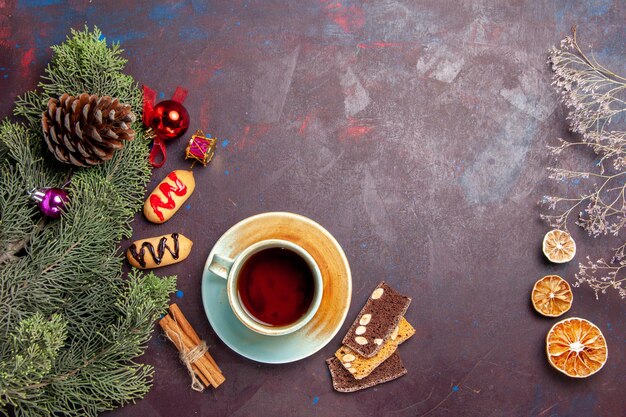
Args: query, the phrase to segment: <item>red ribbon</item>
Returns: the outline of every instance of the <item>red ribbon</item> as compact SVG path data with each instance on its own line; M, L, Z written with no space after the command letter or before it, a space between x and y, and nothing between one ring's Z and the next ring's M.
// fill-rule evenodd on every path
M166 149L164 139L157 134L156 134L149 157L149 161L153 167L159 168L166 162ZM156 92L143 84L143 122L146 127L151 127L151 121L156 99ZM176 89L174 94L171 99L172 100L182 104L187 96L187 90L179 86ZM161 162L156 162L156 158L160 155L161 153L162 157Z

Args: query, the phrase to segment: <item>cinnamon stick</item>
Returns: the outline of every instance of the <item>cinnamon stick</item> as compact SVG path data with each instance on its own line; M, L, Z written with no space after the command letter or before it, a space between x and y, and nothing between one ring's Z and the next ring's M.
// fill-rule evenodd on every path
M170 327L168 321L167 320L160 319L159 324L167 336L172 342L180 353L184 351L184 347L182 344L182 339L177 336L175 330ZM200 370L198 365L195 363L191 365L194 371L204 384L206 386L212 385L211 383ZM163 318L168 317L167 315Z
M200 345L201 341L199 337L193 328L187 320L182 312L179 308L175 302L169 306L169 311L182 330L187 334L196 345ZM208 351L204 354L214 367L221 373L223 373L213 358Z
M193 343L170 316L167 315L161 320L165 323L167 330L174 333L174 338L179 340L183 350L180 352L186 352L192 349L196 346ZM193 363L198 367L199 372L210 382L210 385L215 387L217 382L212 376L210 371L207 367L207 361L203 361L204 357L202 357Z
M206 356L202 356L196 363L199 369L210 382L214 389L226 380L221 373L213 366ZM198 346L190 338L172 318L171 316L167 315L160 321L165 321L167 328L170 329L178 335L183 344L185 350L188 351Z
M173 319L168 315L161 320L165 322L167 330L168 331L173 333L173 337L179 340L182 345L182 349L181 352L187 352L196 346L177 326ZM208 361L203 361L204 356L192 364L198 368L198 372L209 382L206 386L210 385L216 387L219 385L207 366Z

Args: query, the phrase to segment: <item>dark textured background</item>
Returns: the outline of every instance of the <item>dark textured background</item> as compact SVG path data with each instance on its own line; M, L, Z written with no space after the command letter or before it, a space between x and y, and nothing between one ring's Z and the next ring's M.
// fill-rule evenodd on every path
M589 288L577 288L570 316L583 316L600 326L609 344L609 361L600 373L586 380L567 379L549 367L544 352L544 335L555 321L534 314L528 296L535 280L548 273L559 273L573 283L577 265L554 266L544 262L539 245L547 228L538 219L537 201L555 186L546 180L546 145L559 136L569 137L564 113L551 86L546 51L568 34L571 24L578 24L581 43L609 67L626 74L626 5L620 1L409 1L205 2L197 0L179 2L0 0L0 116L10 115L14 98L34 86L50 56L49 45L61 43L71 28L98 25L109 41L120 41L130 62L126 71L168 99L178 84L191 90L186 103L191 115L191 131L202 128L220 138L216 158L207 168L194 167L198 187L186 206L166 225L150 225L138 214L134 227L137 239L178 230L196 242L189 260L157 272L179 275L178 303L208 342L228 381L221 387L201 394L189 390L189 380L171 345L156 333L143 360L155 366L155 385L145 399L107 415L124 416L268 415L501 416L625 416L625 310L615 291L597 300ZM267 366L241 358L217 340L204 315L199 292L203 265L213 243L234 223L256 213L279 210L305 214L325 226L344 247L353 272L354 293L350 314L339 335L322 351L293 365ZM334 393L324 359L330 357L372 288L383 279L414 298L406 317L418 331L400 350L409 374L398 381L353 395ZM184 139L170 144L168 164L154 172L151 188L172 169L190 167L183 159ZM595 241L575 230L580 259L608 254L607 241ZM590 167L594 156L575 151L567 157L575 166Z

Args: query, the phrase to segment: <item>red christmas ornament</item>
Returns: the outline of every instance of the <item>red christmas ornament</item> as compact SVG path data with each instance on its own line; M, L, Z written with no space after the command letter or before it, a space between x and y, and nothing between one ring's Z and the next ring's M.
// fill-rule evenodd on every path
M185 134L189 126L189 116L188 112L184 106L178 102L171 100L164 100L155 105L151 118L150 125L156 135L160 137L164 140L176 139Z
M189 115L187 110L182 104L187 94L187 90L178 87L171 100L166 100L159 102L155 106L156 92L148 87L143 85L144 98L143 121L145 126L151 128L155 136L153 146L149 158L151 164L155 167L160 167L166 162L166 150L164 141L178 138L186 133L189 126ZM163 154L160 162L155 162L159 153Z

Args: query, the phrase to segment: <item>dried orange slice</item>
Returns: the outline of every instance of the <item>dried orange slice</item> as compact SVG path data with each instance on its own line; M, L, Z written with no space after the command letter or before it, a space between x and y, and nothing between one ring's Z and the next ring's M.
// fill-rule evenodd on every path
M544 236L543 243L543 253L551 262L558 263L563 263L568 262L574 258L576 251L576 246L574 241L569 233L565 231L555 229L550 231Z
M561 372L571 377L580 378L585 378L599 371L606 363L608 354L606 341L599 328L587 320L575 317L565 319L555 324L547 334L546 343L547 356L551 365Z
M549 275L542 278L535 283L531 295L532 304L536 311L545 316L552 317L557 317L568 311L571 307L573 299L573 294L570 286L568 282L562 278L556 275Z

